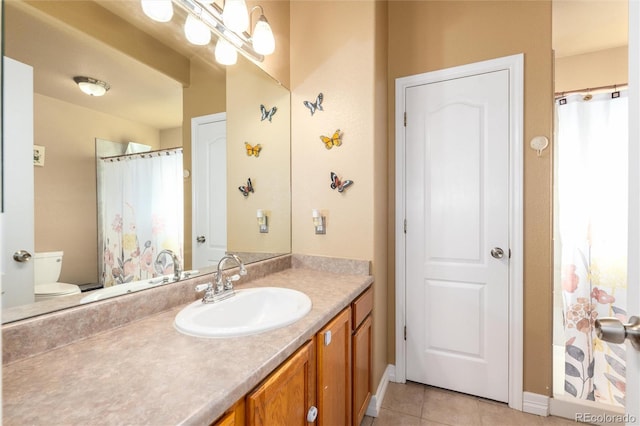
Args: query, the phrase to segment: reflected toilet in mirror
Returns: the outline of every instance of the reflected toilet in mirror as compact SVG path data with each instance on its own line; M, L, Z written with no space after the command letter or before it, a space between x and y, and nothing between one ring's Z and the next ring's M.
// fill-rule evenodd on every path
M54 252L39 252L34 253L34 283L35 301L45 300L50 298L66 296L82 292L77 285L58 282L62 268L63 251L56 251Z

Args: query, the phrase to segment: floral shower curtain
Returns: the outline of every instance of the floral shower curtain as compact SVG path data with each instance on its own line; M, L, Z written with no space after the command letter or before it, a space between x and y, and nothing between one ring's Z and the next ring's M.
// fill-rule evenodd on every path
M577 398L617 405L625 405L625 346L608 343L597 339L594 328L595 319L602 317L617 317L626 322L627 209L628 119L626 93L622 92L620 97L613 97L611 93L596 95L590 100L584 100L582 95L573 95L566 98L566 104L556 104L557 124L557 186L558 190L557 223L560 241L561 283L564 306L565 367L565 393Z
M103 198L100 209L103 238L100 281L105 287L154 277L170 271L156 271L154 264L157 254L164 249L172 250L182 261L183 257L183 174L182 149L177 149L103 159L103 169L101 182Z

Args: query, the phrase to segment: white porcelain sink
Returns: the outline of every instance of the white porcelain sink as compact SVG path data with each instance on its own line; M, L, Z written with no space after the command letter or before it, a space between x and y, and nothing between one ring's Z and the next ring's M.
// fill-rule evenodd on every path
M199 300L190 304L179 312L175 319L174 326L180 332L191 336L216 338L245 336L279 328L293 323L305 316L311 309L312 304L310 298L305 294L299 291L280 287L264 287L236 290L234 296L228 299L208 304L203 303Z

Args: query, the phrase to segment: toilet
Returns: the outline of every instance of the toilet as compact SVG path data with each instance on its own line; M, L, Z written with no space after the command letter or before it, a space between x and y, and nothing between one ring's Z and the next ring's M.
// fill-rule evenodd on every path
M81 291L77 285L57 282L61 272L63 253L61 250L54 252L46 252L34 253L34 285L35 300L37 301L75 294L79 294Z

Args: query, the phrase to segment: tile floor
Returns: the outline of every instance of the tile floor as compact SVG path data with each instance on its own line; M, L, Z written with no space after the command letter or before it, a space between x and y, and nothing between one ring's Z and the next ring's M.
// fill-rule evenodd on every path
M379 417L375 418L365 416L360 426L401 426L405 425L426 426L448 425L453 426L519 426L576 425L576 422L557 417L543 417L525 413L509 408L506 404L415 383L408 382L405 384L389 383L382 405Z

